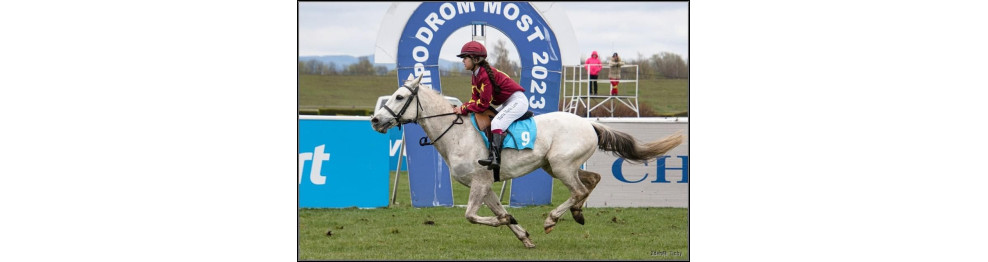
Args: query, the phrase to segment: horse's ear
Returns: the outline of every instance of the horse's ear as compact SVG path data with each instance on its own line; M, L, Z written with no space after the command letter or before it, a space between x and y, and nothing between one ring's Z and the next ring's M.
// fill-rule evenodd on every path
M420 74L416 79L412 81L411 86L417 86L419 85L424 74Z

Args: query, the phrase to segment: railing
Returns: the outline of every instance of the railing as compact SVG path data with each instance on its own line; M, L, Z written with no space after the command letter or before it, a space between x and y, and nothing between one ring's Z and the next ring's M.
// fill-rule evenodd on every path
M636 116L640 117L638 100L639 88L638 82L639 76L639 70L638 65L625 65L620 68L623 74L625 68L634 68L634 78L629 78L622 74L622 78L615 81L619 81L619 90L621 90L620 83L635 83L634 92L630 95L610 95L610 79L606 78L607 74L611 68L604 64L602 69L598 75L598 90L603 89L606 95L592 95L589 91L589 71L585 70L587 65L571 66L564 66L562 89L560 93L561 102L560 103L561 107L560 111L565 111L577 114L581 108L586 109L586 117L590 117L591 112L595 109L602 108L606 110L613 118L616 101L624 105L635 112ZM587 94L582 93L583 90L588 90Z

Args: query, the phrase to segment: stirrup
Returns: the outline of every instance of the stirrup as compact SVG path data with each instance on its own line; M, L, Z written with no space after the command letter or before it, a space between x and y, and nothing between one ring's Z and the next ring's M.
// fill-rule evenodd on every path
M487 166L489 171L496 168L499 168L499 163L497 160L497 156L495 155L491 155L488 159L484 159L478 160L478 163L483 166Z
M478 160L478 163L484 166L488 166L488 170L500 168L499 164L500 152L503 146L503 140L506 135L502 134L493 134L489 141L491 145L489 149L489 158L485 159Z
M496 160L494 161L488 165L488 170L498 169L500 168L500 164Z
M478 163L483 166L488 166L495 162L496 158L494 150L496 149L492 148L491 147L490 152L488 158L478 160Z
M491 149L491 153L490 153L488 158L486 159L482 159L478 160L478 163L483 166L489 166L492 164L498 164L497 161L497 155L495 155L494 150L496 149Z
M498 148L492 148L488 159L477 160L479 161L477 162L484 166L487 166L488 170L491 170L500 168L499 157L500 159L500 147L496 147Z

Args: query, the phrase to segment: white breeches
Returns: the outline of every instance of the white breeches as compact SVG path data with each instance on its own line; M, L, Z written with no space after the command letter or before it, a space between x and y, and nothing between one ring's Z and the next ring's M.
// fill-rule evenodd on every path
M509 97L507 101L497 108L498 114L491 120L491 131L499 129L506 131L509 125L528 111L528 103L527 96L525 96L523 92L515 92Z

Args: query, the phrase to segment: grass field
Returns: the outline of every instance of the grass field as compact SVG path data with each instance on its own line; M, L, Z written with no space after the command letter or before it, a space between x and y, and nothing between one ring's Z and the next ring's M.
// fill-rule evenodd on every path
M407 177L403 173L398 188L397 205L388 208L366 209L302 209L298 211L299 260L424 260L428 259L445 260L453 259L468 260L688 260L688 208L583 208L587 225L578 225L567 211L550 235L543 232L543 222L547 213L569 196L569 192L558 181L554 180L551 206L536 206L507 209L529 233L536 248L526 249L505 225L497 228L469 223L464 217L465 207L411 208ZM468 187L453 182L454 205L464 205L467 200ZM494 214L484 206L478 213L484 217ZM499 191L502 183L495 183L492 189ZM502 203L507 204L508 190Z
M378 96L391 95L398 87L396 76L392 75L380 76L334 76L308 75L302 74L299 79L298 97L300 109L331 108L345 108L368 109L372 108ZM652 109L655 113L668 114L684 112L688 111L688 79L652 79L639 81L639 104ZM462 101L468 101L470 97L470 91L469 86L470 80L468 76L442 76L444 94L458 98ZM633 83L622 83L619 87L621 94L631 94L634 89ZM599 83L599 92L603 93L609 90L609 83Z

